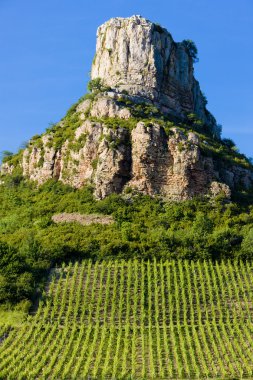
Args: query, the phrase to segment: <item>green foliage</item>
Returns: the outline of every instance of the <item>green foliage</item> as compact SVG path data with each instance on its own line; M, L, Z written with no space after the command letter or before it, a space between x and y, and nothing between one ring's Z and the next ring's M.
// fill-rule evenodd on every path
M85 100L89 100L93 101L96 97L97 94L93 93L86 93L84 98Z
M14 175L16 174L15 171L18 172L19 172L20 166L21 161L22 163L23 151L24 150L20 150L18 153L14 154L9 154L10 152L9 153L8 151L8 155L5 155L2 161L4 163L8 163L9 166L14 166Z
M79 152L81 148L83 148L86 142L87 138L87 133L82 133L77 140L75 140L69 143L68 148L69 149L75 151L75 152Z
M129 258L138 257L146 259L152 257L201 259L206 258L216 259L240 257L252 258L251 244L253 223L253 206L225 202L221 199L211 204L204 200L197 199L180 203L167 203L158 198L136 195L134 189L126 190L126 198L114 194L101 201L94 201L91 186L77 190L56 181L49 181L37 189L35 184L23 181L21 177L17 182L7 175L4 185L0 185L0 231L1 253L0 265L1 283L1 302L17 302L34 297L38 289L42 287L44 277L51 265L65 260L86 258L101 259L112 257L120 257ZM62 224L53 224L51 216L63 212L67 212L108 214L113 216L115 223L110 225L101 225L97 224L84 226L76 223ZM94 160L93 167L97 166L98 161Z
M13 153L7 150L5 150L1 152L0 155L0 159L3 163L6 162L7 162L12 158L13 154Z
M77 105L84 99L82 98L69 109L65 117L61 121L60 123L54 124L49 127L45 132L51 136L50 140L47 144L48 147L52 146L57 150L61 148L63 144L67 141L72 142L74 139L76 129L80 126L82 122L76 110Z
M220 124L214 124L211 128L210 126L205 124L201 119L199 119L197 115L193 113L189 113L191 114L186 115L186 123L180 123L183 127L187 129L191 128L195 131L204 135L208 137L211 137L212 140L215 140L220 142L221 137L222 127Z
M246 257L251 256L253 256L253 227L249 229L249 230L245 235L241 245L243 257L245 255Z
M96 94L102 92L109 91L110 89L110 87L106 86L101 78L98 77L98 78L93 79L88 82L87 88L91 93L95 93Z
M235 144L233 140L229 138L223 138L222 141L223 144L227 147L231 149L235 147Z
M101 91L102 87L102 79L100 78L96 78L94 79L89 81L87 87L88 91L92 92L95 91Z
M192 113L191 113L187 115L187 123L190 127L191 125L195 130L200 132L204 124L202 120L200 120L196 114Z
M37 279L41 276L43 268L38 263L39 251L34 252L31 247L26 251L24 251L21 246L20 250L9 246L5 242L0 242L0 303L7 302L20 302L21 300L31 298L35 292L34 286ZM23 245L27 241L23 238ZM48 267L48 262L45 266Z
M98 158L97 158L93 160L91 164L93 169L96 170L98 163Z
M180 141L177 145L178 151L181 152L185 149L184 144L181 142Z
M91 117L88 119L94 122L94 123L98 122L103 124L109 128L116 130L120 127L123 128L125 128L131 130L135 127L138 121L137 119L133 118L126 119L122 119L118 117L107 117L99 118L95 117Z
M127 97L118 97L118 103L130 109L132 117L136 119L140 119L153 118L163 119L163 116L159 110L154 105L147 103L143 103L137 104ZM124 89L121 93L124 95L126 92Z
M198 62L199 60L198 55L198 51L195 42L191 40L187 39L188 40L183 40L182 43L186 48L188 51L190 56L193 60L193 62Z
M127 379L132 380L143 379L217 379L252 379L253 326L252 321L252 284L253 268L251 262L224 260L214 263L210 260L199 261L179 260L162 260L125 260L121 259L103 260L95 263L90 260L65 263L53 270L37 309L32 315L22 318L22 312L16 308L13 319L8 318L7 311L0 313L0 379L6 379ZM124 250L124 244L117 241L111 244L117 251ZM199 220L202 226L202 218L199 214Z
M224 145L224 138L222 141L214 139L210 136L205 135L202 133L197 133L200 138L200 145L202 154L214 158L219 166L220 167L228 168L234 165L238 165L248 169L252 169L252 165L249 160L245 155L240 153L236 148L235 150L232 142L232 147L228 146L226 141ZM231 144L230 141L229 145Z

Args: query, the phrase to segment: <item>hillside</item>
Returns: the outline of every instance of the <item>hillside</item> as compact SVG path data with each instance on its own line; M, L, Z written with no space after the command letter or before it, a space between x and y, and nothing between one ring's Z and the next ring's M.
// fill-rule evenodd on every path
M43 135L34 136L25 148L15 155L6 155L1 166L0 197L0 247L1 251L0 280L1 285L0 302L4 304L24 302L35 299L42 290L50 266L68 259L116 257L214 259L235 258L252 258L253 225L252 202L252 166L247 157L239 153L231 140L220 138L221 129L206 107L206 101L194 76L194 63L197 59L197 48L192 41L175 42L169 32L155 24L139 16L134 16L127 19L118 18L110 20L98 29L96 53L92 65L91 80L88 86L89 92L70 108L61 121L47 129ZM67 223L56 223L62 213L68 213ZM99 221L109 216L113 223L102 226ZM92 220L94 224L79 223L88 218Z
M232 140L221 136L221 127L207 108L207 101L194 74L194 65L198 59L196 44L190 40L175 42L168 30L140 16L127 18L113 18L98 28L96 51L92 66L88 92L72 106L58 123L52 125L41 135L36 135L16 154L5 152L0 171L0 379L232 379L253 377L252 271L253 245L253 162L240 152Z
M216 260L232 258L252 259L253 225L253 210L251 202L245 204L245 198L240 197L240 202L228 202L222 197L217 198L211 202L205 199L198 199L176 203L141 195L126 194L125 197L113 194L100 201L94 199L91 188L74 189L57 181L50 181L39 187L34 182L28 182L20 177L12 175L7 178L5 184L0 186L0 210L1 214L0 227L0 303L20 303L36 299L43 290L43 283L51 266L66 260L121 258L132 258L136 257L145 259L160 258L168 258L209 259ZM62 213L70 214L76 219L70 218L68 222L59 223ZM109 220L107 215L111 216L113 223L101 224L101 219ZM94 224L81 222L90 218ZM246 199L250 201L249 194Z
M252 378L253 372L252 356L253 352L252 296L253 288L252 264L240 262L224 262L214 264L209 261L202 262L176 261L132 261L112 260L94 264L87 260L80 263L72 264L55 269L51 273L51 281L35 315L30 317L18 327L0 326L0 334L3 340L0 346L0 377L11 379L89 379L127 379L213 379Z

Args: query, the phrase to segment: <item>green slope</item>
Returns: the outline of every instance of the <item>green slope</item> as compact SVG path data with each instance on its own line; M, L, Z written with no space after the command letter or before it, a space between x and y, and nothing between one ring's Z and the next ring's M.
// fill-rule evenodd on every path
M101 201L95 201L89 188L75 190L58 182L50 181L38 188L35 184L20 179L17 183L14 177L10 177L0 189L0 304L21 302L20 308L29 306L27 300L34 300L44 290L43 282L51 266L69 260L116 258L160 258L217 259L232 258L251 259L253 252L253 208L251 204L229 203L220 198L210 202L200 199L178 203L166 203L162 199L143 196L122 197L114 194ZM61 212L86 214L110 214L115 222L108 225L95 224L85 225L70 223L57 224L53 222L52 216Z

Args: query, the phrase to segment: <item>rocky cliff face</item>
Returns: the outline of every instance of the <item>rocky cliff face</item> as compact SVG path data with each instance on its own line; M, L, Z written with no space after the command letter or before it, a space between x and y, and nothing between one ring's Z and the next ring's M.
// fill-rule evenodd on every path
M214 118L206 109L206 102L201 92L200 87L193 74L193 59L187 47L182 43L175 43L170 33L165 29L139 16L135 16L128 18L113 18L98 28L96 54L92 65L91 78L102 78L105 84L119 92L126 91L131 95L138 96L147 100L151 100L165 113L183 119L186 114L194 113L211 128L215 129L216 122Z
M92 67L92 79L101 78L111 89L97 91L74 106L60 122L41 136L34 137L27 148L14 159L4 163L1 168L2 176L12 173L16 166L20 166L24 176L41 184L50 179L54 178L77 188L89 184L93 186L96 198L101 199L114 192L118 193L135 191L151 195L160 195L167 199L184 200L200 195L215 196L222 193L229 198L232 189L247 189L253 186L253 171L245 158L225 147L220 141L202 133L194 131L194 125L185 124L185 113L195 112L211 133L216 121L205 108L205 102L198 84L193 75L192 58L183 44L176 44L166 30L138 16L127 19L115 18L98 28L97 52ZM177 116L177 123L165 116Z
M147 120L139 121L131 117L131 111L115 99L107 95L100 95L92 102L86 99L78 105L73 115L77 115L80 126L76 128L72 140L66 140L58 150L54 145L54 132L45 134L38 142L32 142L29 148L24 151L22 158L22 164L23 174L40 184L51 178L55 178L74 187L79 188L90 183L94 188L94 195L100 199L114 192L119 193L132 190L151 195L161 195L167 199L178 200L186 200L198 195L214 196L222 192L229 198L232 190L241 186L248 189L253 183L253 174L251 170L237 165L228 165L221 160L216 160L203 154L201 138L195 133L172 125L168 130L166 123L161 120L153 121ZM64 130L66 128L64 121L57 127Z

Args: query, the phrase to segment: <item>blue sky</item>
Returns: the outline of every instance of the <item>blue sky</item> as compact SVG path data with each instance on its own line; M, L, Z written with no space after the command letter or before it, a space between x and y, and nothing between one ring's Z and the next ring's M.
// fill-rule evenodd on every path
M16 151L23 142L28 140L32 135L43 132L49 123L58 121L75 101L85 93L91 64L95 50L96 30L99 25L112 17L120 16L125 17L138 14L160 24L171 32L175 40L193 39L198 47L200 60L195 66L195 75L208 99L208 108L223 127L223 136L234 139L241 152L253 157L253 72L252 68L253 58L253 0L247 0L96 0L92 1L80 0L0 0L0 136L0 151L7 150Z

